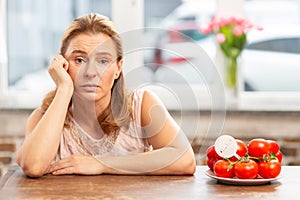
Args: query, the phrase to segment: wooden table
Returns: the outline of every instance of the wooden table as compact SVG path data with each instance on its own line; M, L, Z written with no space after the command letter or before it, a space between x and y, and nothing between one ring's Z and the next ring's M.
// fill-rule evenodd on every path
M224 200L229 199L270 199L274 200L281 199L299 199L298 193L300 189L300 166L285 166L283 167L280 179L264 185L254 186L239 186L222 184L204 174L209 168L206 166L197 166L197 170L194 176L135 176L113 175L86 176L72 175L56 176L48 175L35 179L29 178L24 175L19 167L15 166L1 179L0 186L0 200L19 199L67 199L125 199L180 199L184 200L199 199L220 199Z

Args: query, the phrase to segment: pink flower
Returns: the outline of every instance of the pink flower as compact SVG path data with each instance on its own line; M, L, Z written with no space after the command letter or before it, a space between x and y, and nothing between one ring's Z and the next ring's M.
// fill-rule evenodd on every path
M240 35L244 34L244 30L243 27L239 26L235 26L233 30L233 35L238 36L242 36Z
M219 44L221 44L225 42L226 40L226 38L224 34L220 33L216 34L216 39Z
M261 26L256 26L256 29L260 31L262 31L264 28Z
M242 25L248 22L247 20L241 17L232 17L233 21L232 19L233 24L240 25Z
M219 27L225 26L230 24L231 22L231 20L227 18L220 18L219 17L218 22Z
M235 58L240 55L247 41L247 32L252 29L262 30L262 27L255 25L250 19L239 16L215 16L208 24L201 29L203 34L214 32L216 37L217 42L222 48L223 53L228 57Z
M229 18L231 19L230 20L231 24L240 24L241 22L240 18L233 16Z
M249 20L247 22L246 20L243 24L245 30L251 30L253 28L254 24Z
M211 34L209 33L213 32L213 28L212 24L208 23L209 24L206 24L201 27L200 28L200 32L202 32L204 34Z

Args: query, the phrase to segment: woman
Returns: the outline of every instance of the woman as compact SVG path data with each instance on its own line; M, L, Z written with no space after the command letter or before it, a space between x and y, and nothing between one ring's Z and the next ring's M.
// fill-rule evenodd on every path
M123 51L120 37L110 21L105 17L98 14L89 14L75 20L65 33L62 40L60 54L55 56L47 70L56 84L56 90L49 93L45 98L41 107L33 111L28 120L26 130L25 139L18 153L17 162L22 168L25 174L32 177L39 177L48 173L56 175L67 174L82 174L86 175L105 174L170 174L179 175L183 174L192 175L195 170L195 158L191 147L187 139L157 97L147 90L137 90L128 95L125 89L122 69L123 59Z

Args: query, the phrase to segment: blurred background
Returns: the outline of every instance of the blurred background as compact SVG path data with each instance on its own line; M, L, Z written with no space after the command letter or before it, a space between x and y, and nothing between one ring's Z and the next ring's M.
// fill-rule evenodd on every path
M74 18L89 12L97 12L112 18L112 2L108 0L68 0L62 1L56 0L50 1L42 0L38 1L32 0L10 0L6 2L6 8L7 68L7 78L8 90L47 91L53 84L46 71L52 57L58 52L62 35L64 31ZM243 68L242 78L245 91L300 91L299 67L297 66L299 62L300 28L299 24L300 12L300 2L296 0L244 0L242 12L256 23L264 27L265 31L249 35L248 45L245 51L242 62ZM143 57L144 66L152 70L154 74L150 80L160 82L178 82L175 77L171 78L164 66L175 68L182 74L188 70L187 59L194 59L187 54L183 59L162 51L167 45L181 45L188 42L195 42L204 48L211 58L215 59L216 50L213 35L205 35L200 32L200 27L209 21L216 13L217 7L217 1L189 0L184 1L178 0L144 0L143 24L145 28L142 42L153 48L149 50L144 50ZM154 27L162 29L160 31L148 29ZM202 80L193 80L197 84Z
M220 132L225 132L242 139L247 140L257 136L278 140L282 146L286 165L298 164L300 159L300 125L297 123L300 117L300 0L119 0L0 0L0 165L4 170L6 166L14 163L15 153L23 138L26 119L32 110L39 105L46 92L54 88L54 84L47 72L47 68L54 55L58 53L62 35L73 19L86 13L95 12L108 16L114 21L121 33L126 37L126 31L136 30L139 34L138 41L142 47L133 59L128 56L127 69L127 78L139 85L158 86L153 88L162 99L171 113L180 123L192 142L199 164L204 162L201 154ZM218 97L219 89L212 91L211 85L222 80L223 73L219 50L213 34L204 35L199 29L213 17L222 12L246 16L265 29L261 31L251 31L248 35L248 42L239 61L240 65L238 97L228 100L226 90ZM171 94L174 90L183 95L174 103L175 97L166 93L166 87ZM221 115L216 118L214 110L222 110ZM170 49L184 50L179 54L173 53ZM187 85L189 90L193 90L194 101L191 100ZM221 98L217 104L212 98ZM213 119L215 128L209 127Z

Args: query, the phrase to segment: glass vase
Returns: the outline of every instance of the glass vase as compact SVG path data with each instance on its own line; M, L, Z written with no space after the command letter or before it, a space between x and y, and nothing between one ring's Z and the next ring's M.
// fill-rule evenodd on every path
M237 77L237 69L238 67L237 58L230 58L226 57L226 78L225 83L226 87L233 89L236 93L237 87L237 82L238 84Z
M238 68L239 62L238 57L233 58L229 57L225 57L225 80L225 87L227 98L230 103L230 104L234 105L238 103L239 93L238 80Z
M237 88L237 59L235 58L226 58L226 86L230 88Z

